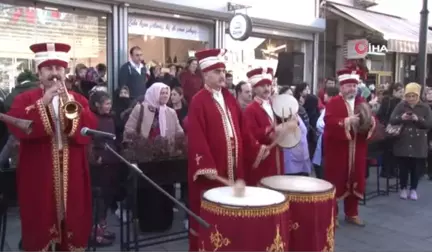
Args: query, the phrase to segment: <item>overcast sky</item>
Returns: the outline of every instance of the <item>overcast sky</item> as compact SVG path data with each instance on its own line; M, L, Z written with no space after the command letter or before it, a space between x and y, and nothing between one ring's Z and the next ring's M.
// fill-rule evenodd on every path
M420 12L422 8L422 4L423 0L376 0L378 3L378 5L368 9L371 10L391 14L399 16L406 18L410 20L420 22ZM428 1L429 11L432 12L431 7L432 9L432 0ZM429 24L432 24L432 15L430 12L429 17Z

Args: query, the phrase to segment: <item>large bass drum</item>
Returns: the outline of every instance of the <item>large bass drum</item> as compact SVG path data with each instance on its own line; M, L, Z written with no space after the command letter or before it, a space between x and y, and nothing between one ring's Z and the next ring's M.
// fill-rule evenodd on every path
M264 188L252 187L246 187L244 197L234 197L232 187L221 187L211 189L205 192L202 199L200 214L201 217L210 223L210 228L200 228L199 237L199 247L200 251L288 251L288 246L289 242L286 227L284 224L289 209L289 205L286 198L282 193Z
M335 188L331 183L316 178L300 176L285 176L281 175L263 178L260 183L261 186L273 189L283 193L287 196L290 204L290 218L286 225L290 233L290 238L289 251L334 251L335 207Z

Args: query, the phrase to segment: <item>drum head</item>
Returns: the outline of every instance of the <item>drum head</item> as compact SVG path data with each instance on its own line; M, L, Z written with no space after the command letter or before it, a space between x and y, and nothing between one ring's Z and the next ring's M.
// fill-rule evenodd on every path
M319 179L310 177L300 176L289 176L280 175L274 176L264 178L259 182L264 186L275 190L287 192L308 193L326 192L332 189L333 185L326 181Z
M296 132L287 133L282 136L282 137L277 139L278 142L277 143L280 147L287 148L292 148L296 146L300 143L302 134L301 135L301 131L300 127L297 127L295 131Z
M281 118L287 118L298 113L299 106L298 102L292 95L286 94L281 94L272 99L272 104L273 110L276 115Z
M268 206L281 203L285 201L285 197L282 193L272 190L264 188L255 187L251 187L247 186L245 189L245 193L244 197L235 197L233 193L233 187L222 187L214 188L209 190L204 193L203 198L211 202L220 204L225 205L243 207L250 206L248 207Z

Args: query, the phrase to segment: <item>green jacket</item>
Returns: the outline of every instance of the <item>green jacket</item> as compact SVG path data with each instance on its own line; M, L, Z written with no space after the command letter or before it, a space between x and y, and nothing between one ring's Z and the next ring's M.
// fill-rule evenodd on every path
M10 109L14 99L16 96L24 92L38 87L38 86L36 83L32 82L29 82L21 84L17 86L16 86L6 98L4 102L5 111L7 112Z

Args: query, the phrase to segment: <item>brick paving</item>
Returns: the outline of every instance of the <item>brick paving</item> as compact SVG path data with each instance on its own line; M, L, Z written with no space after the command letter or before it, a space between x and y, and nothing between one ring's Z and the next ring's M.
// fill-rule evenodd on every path
M340 216L341 224L336 233L336 251L427 251L432 249L432 182L426 179L422 179L418 190L420 198L418 202L400 200L397 193L392 193L388 196L382 196L369 200L365 206L361 206L360 214L367 224L367 226L363 228L347 225L342 221L343 215ZM8 230L6 238L6 251L16 251L18 242L20 237L20 224L18 216L18 211L15 207L9 210L8 221ZM188 249L187 240L173 242L140 249L142 251L185 251ZM118 240L112 247L100 249L97 249L101 251L118 251L120 247ZM177 213L177 220L174 226L178 230L182 230L180 220L183 213ZM368 191L375 187L375 179L371 178L368 181ZM113 217L109 222L114 224L113 229L118 230L118 221ZM385 180L381 180L382 188Z

